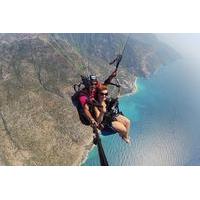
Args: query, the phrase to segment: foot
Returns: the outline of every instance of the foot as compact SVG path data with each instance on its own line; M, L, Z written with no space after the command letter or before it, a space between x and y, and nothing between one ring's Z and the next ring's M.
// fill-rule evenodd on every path
M131 142L130 137L126 138L128 137L123 137L122 135L122 139L127 143L130 144Z

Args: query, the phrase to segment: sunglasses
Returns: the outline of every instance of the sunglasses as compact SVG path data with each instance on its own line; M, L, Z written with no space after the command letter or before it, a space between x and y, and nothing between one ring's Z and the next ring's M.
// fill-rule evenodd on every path
M108 93L100 93L101 96L105 96L103 95L108 96Z

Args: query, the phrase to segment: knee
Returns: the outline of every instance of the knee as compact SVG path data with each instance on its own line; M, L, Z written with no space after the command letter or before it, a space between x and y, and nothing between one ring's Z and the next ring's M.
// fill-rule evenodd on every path
M130 124L131 122L127 117L127 123Z
M130 126L131 122L128 118L126 118L125 123L129 126Z

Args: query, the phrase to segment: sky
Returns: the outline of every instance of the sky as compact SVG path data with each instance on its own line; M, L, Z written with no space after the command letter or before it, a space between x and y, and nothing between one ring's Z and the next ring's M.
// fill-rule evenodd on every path
M174 48L180 53L184 56L197 58L198 59L200 60L200 33L171 33L164 34L166 33L159 33L161 34L156 34L158 38L168 44Z

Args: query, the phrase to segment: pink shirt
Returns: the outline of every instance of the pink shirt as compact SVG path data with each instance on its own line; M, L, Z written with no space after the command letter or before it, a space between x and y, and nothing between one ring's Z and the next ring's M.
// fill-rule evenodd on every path
M88 97L86 96L80 96L79 98L80 104L81 102L82 107L87 103L88 99Z
M89 101L93 101L95 98L96 94L96 90L93 91L89 94L84 94L79 97L79 100L82 106L82 107Z

